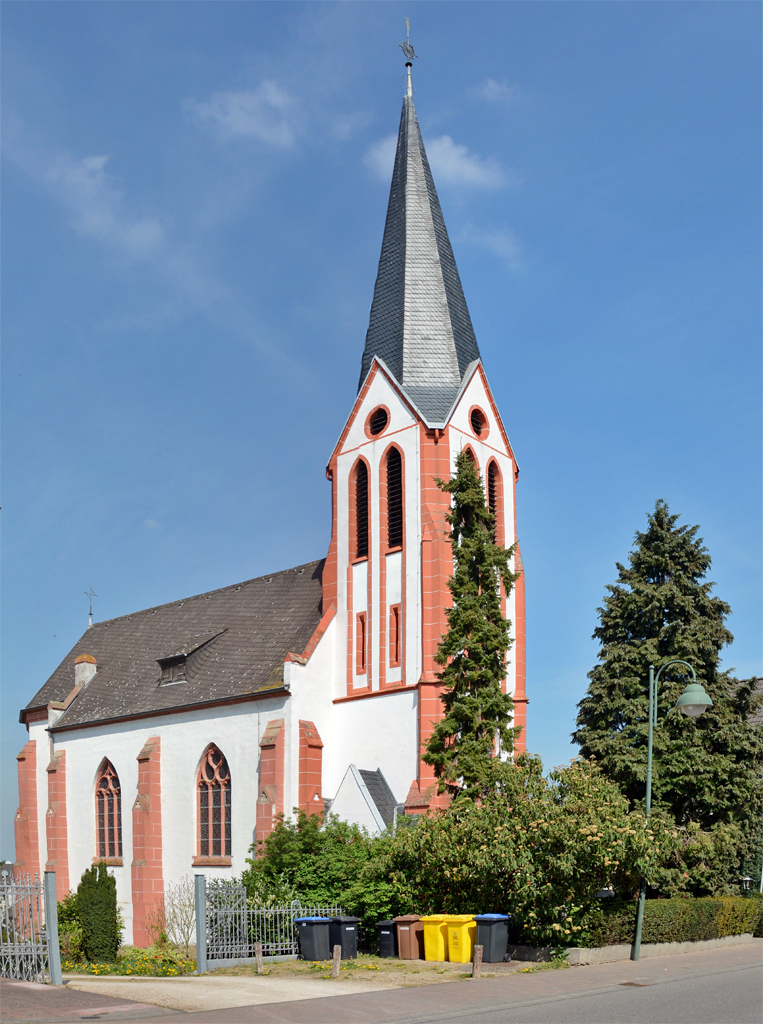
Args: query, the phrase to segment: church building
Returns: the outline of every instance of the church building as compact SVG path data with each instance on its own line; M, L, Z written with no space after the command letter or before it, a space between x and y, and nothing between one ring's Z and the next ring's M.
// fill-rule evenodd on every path
M101 860L113 871L126 928L123 941L148 946L151 911L167 885L199 872L215 878L241 875L253 841L267 837L279 813L331 811L372 831L384 830L396 813L417 814L442 805L432 769L421 761L423 746L442 713L436 653L451 599L447 586L454 565L445 517L450 499L435 483L452 475L455 458L465 447L472 453L496 519L496 541L507 546L516 542L516 461L487 380L417 120L408 68L408 89L404 99L380 258L356 397L325 470L331 487L332 531L326 558L91 626L20 714L29 738L18 756L19 805L15 820L17 872L56 871L58 899L77 886L83 870ZM506 689L514 698L516 726L526 724L524 576L517 547L512 567L520 575L505 605L514 640L508 659ZM524 750L524 727L516 747Z

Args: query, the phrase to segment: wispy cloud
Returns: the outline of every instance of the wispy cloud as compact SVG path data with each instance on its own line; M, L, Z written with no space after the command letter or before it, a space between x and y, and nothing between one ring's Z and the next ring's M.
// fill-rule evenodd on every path
M53 153L11 116L3 153L66 210L73 228L81 236L98 242L127 264L145 266L168 287L163 306L162 317L187 308L202 308L227 294L226 289L216 282L199 261L193 248L172 237L169 226L155 216L133 210L119 180L108 172L110 157L102 154L77 157L68 152Z
M428 159L437 183L485 189L494 189L515 183L516 176L505 171L494 158L484 158L470 152L466 146L458 144L447 134L425 142ZM388 182L391 177L397 140L397 134L392 134L371 145L364 156L364 162L376 177Z
M504 81L498 82L492 78L488 78L486 82L478 92L486 99L495 102L499 102L507 104L514 102L518 98L519 91L516 87L510 86Z
M364 156L364 163L376 177L384 181L389 181L392 174L397 141L397 133L389 135L370 146Z
M486 189L499 188L509 183L506 175L497 160L493 158L483 158L470 152L466 146L458 144L447 134L429 141L426 145L427 153L432 170L437 180L447 184L471 186Z
M509 230L493 229L481 229L471 225L467 225L460 234L460 239L487 251L501 259L510 269L517 270L524 266L521 256L522 251L520 243L515 234Z
M293 146L300 131L301 122L299 101L288 93L275 81L264 79L256 89L235 92L223 91L215 93L206 101L185 100L185 108L203 123L212 127L225 139L237 137L251 137L267 145L285 149Z

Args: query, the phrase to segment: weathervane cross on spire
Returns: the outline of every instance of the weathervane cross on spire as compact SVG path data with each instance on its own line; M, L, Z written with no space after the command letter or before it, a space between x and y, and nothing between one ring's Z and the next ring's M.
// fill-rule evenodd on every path
M418 57L410 43L410 24L407 15L405 18L407 30L407 37L405 42L401 42L399 45L405 55L407 62L412 63L412 61Z
M93 590L92 586L90 586L89 591L84 592L85 596L89 596L89 623L88 628L93 625L92 613L93 615L92 606L92 601L93 597L99 597Z

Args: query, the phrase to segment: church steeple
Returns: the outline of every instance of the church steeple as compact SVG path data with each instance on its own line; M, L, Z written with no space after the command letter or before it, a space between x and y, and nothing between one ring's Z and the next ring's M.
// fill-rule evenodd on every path
M412 95L409 62L407 94L404 99L383 241L360 377L360 388L375 356L380 357L424 418L431 424L444 423L462 383L466 369L480 355L440 205L421 136Z

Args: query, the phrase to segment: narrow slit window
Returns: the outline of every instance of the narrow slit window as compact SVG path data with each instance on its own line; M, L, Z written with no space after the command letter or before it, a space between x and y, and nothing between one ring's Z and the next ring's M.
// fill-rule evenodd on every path
M401 627L401 607L399 603L390 607L389 626L389 659L390 667L399 667L401 663L401 648L402 644Z
M488 506L495 519L494 528L494 535L497 543L502 543L503 534L502 525L502 518L503 512L501 478L500 472L496 463L492 460L488 466L487 483L487 492Z
M368 557L368 470L365 462L360 461L357 466L355 477L356 542L356 558Z
M100 770L96 786L96 805L98 829L98 858L122 858L121 797L121 790L118 776L112 764L106 760Z
M199 856L227 857L231 856L231 776L225 757L216 746L211 746L204 757L199 774L198 787L199 833Z
M402 476L402 457L399 449L393 447L389 450L386 461L387 477L387 510L388 544L390 548L401 547L403 542L403 509Z
M366 612L359 612L356 617L356 674L366 674L366 649L367 643Z

